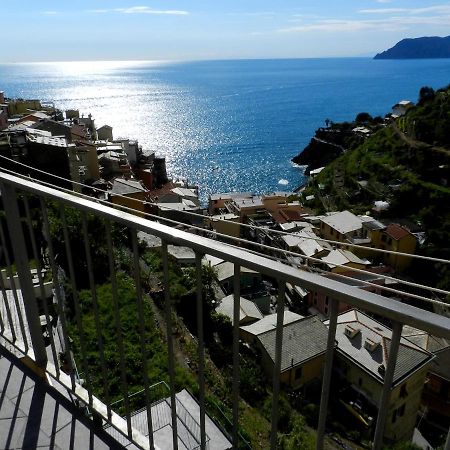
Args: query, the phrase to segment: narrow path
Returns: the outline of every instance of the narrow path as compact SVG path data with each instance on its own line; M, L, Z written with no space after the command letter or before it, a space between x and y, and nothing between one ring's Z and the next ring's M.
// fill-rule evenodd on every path
M426 148L432 151L445 154L445 155L450 156L450 150L446 148L432 145L422 141L418 140L406 135L403 131L400 130L395 122L393 122L392 127L394 131L405 143L411 147L416 148L421 148L425 149Z

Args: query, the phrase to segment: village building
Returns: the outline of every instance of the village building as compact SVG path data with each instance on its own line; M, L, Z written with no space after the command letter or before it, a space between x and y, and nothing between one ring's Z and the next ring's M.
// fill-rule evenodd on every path
M396 118L405 115L408 111L410 109L414 106L414 103L408 100L401 100L392 107L392 117Z
M424 421L433 429L435 433L445 433L448 429L450 425L450 342L447 340L408 326L404 326L402 332L402 336L414 343L423 349L432 353L435 357L431 363L429 369L427 376L427 382L424 387L422 398L422 416Z
M108 192L108 198L111 203L127 207L136 211L145 212L145 202L147 198L147 191L139 181L135 180L119 178L115 178L111 184L111 188Z
M103 126L97 129L97 139L100 140L112 141L113 139L113 129L111 126L107 125L103 125Z
M350 251L349 250L337 249L338 250L333 250L326 256L321 258L326 269L334 273L338 273L347 272L350 268L361 269L365 269L371 265L370 261L360 258Z
M248 325L244 325L240 327L240 336L243 340L249 344L254 344L258 336L269 331L276 329L277 319L277 314L273 313L265 316L261 319L253 323ZM290 311L286 309L283 314L283 323L285 326L291 323L299 320L305 317L298 314Z
M379 294L387 294L383 291L382 286L387 286L393 289L398 283L395 281L385 278L383 274L391 274L392 269L386 266L377 266L379 267L368 268L365 273L350 271L346 272L322 274L323 277L337 281L356 288ZM308 306L308 311L312 314L317 314L324 318L328 318L330 313L330 306L331 298L322 292L313 290L308 292L306 298L306 302ZM352 306L341 301L338 306L338 312L341 313L353 308Z
M408 256L396 254L396 252L411 254L415 254L417 243L417 239L415 235L411 233L408 229L400 225L391 222L381 234L379 245L376 247L384 250L388 250L395 253L385 254L384 259L386 264L388 264L400 272L406 269L411 264L412 258Z
M337 348L334 366L334 371L339 380L336 385L340 391L334 394L338 395L344 408L355 418L355 423L370 433L373 429L382 391L392 335L392 330L358 310L354 309L338 315L336 335ZM402 337L400 343L397 362L387 410L387 417L383 439L388 444L404 441L409 441L412 437L421 400L423 388L433 355L410 341Z
M240 296L239 301L239 326L252 323L263 318L264 316L255 303ZM230 319L232 324L234 323L234 295L228 295L221 300L219 305L216 308L216 312L222 314L226 316Z
M317 316L311 316L310 317L302 318L283 326L283 333L280 378L280 382L295 389L303 387L312 382L321 380L324 362L325 353L327 348L328 329ZM276 335L276 329L274 328L258 335L257 334L256 343L262 354L262 365L269 378L273 377L275 361Z

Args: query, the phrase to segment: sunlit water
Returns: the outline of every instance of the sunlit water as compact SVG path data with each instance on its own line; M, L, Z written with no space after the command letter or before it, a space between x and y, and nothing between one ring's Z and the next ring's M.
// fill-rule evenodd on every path
M255 60L194 62L85 62L0 65L0 88L10 97L37 98L53 102L60 109L74 108L85 114L92 113L98 127L104 124L113 126L114 136L136 138L145 150L166 156L169 174L175 177L183 177L199 185L202 199L215 192L238 190L260 193L295 189L304 180L303 169L291 164L290 159L306 146L315 131L328 118L334 121L352 120L358 112L366 111L374 115L384 115L400 99L416 100L420 86L427 85L437 88L450 83L450 60L376 61L362 58L356 59Z

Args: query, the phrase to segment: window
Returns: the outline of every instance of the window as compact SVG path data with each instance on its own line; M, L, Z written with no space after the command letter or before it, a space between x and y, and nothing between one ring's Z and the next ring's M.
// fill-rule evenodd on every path
M400 390L400 394L399 394L401 398L403 398L407 396L408 394L406 387L407 383L405 383L401 386Z
M396 422L397 416L397 410L394 410L392 416L391 422L394 423Z
M325 304L328 305L329 303L329 298L327 295L325 299Z
M358 384L361 388L363 382L361 377L360 379L359 377Z
M381 240L382 242L386 242L387 240L387 236L384 234L381 235Z
M295 374L294 376L295 380L299 380L302 376L302 367L299 367L295 369Z
M401 406L393 411L392 418L392 423L395 423L397 419L397 417L403 417L405 413L405 404L402 404Z

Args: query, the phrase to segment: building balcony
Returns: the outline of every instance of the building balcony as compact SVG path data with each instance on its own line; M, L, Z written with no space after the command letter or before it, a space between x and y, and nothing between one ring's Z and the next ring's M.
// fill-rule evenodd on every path
M392 324L393 332L378 416L374 421L375 431L372 448L382 448L387 409L403 324L450 339L450 319L284 264L239 248L161 224L82 196L0 172L2 210L0 228L0 260L5 273L0 278L0 448L33 448L41 446L63 448L212 449L251 448L240 433L239 344L240 267L255 271L276 281L278 289L276 336L270 431L270 449L277 449L283 322L287 283L331 298L328 334L317 433L317 450L324 447L338 311L340 302L384 318ZM231 348L233 363L229 403L228 427L224 427L211 403L207 383L203 310L206 306L202 265L205 254L234 264L234 316ZM179 332L174 321L175 296L168 245L188 247L196 253L194 271L196 331L194 339L196 362L189 388L179 376L180 357L175 340ZM161 267L142 260L142 248L137 233L144 233L161 239ZM152 380L157 375L167 380L167 392L155 395ZM142 268L150 266L161 275L162 283ZM157 351L149 344L158 339L161 344ZM162 367L157 365L160 358L168 358ZM54 285L50 296L49 280ZM445 450L450 449L448 438Z

